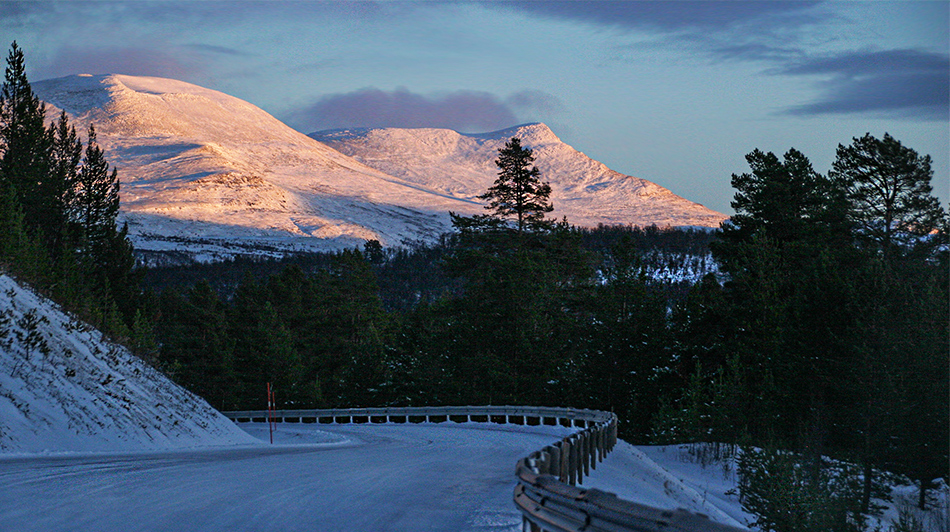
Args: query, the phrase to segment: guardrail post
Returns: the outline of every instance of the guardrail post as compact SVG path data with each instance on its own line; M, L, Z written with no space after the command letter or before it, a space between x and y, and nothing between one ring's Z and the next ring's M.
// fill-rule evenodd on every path
M568 483L569 479L569 449L566 438L559 443L559 448L561 455L560 474L559 479L561 482Z
M591 458L590 433L586 431L583 435L584 444L583 445L583 460L584 472L585 476L590 476L591 462Z
M579 484L583 484L583 480L585 475L583 464L584 456L584 448L582 435L578 435L576 443L574 446L575 454L575 459L574 461L576 470L577 482Z
M599 441L600 425L597 425L591 433L591 459L592 463L591 468L596 469L597 462L601 461L600 460L599 447Z
M560 477L561 465L561 456L560 449L556 446L549 446L545 448L550 456L550 461L549 474L550 474L556 477Z
M571 485L576 485L577 483L576 452L573 437L568 440L565 440L566 451L568 459L567 460L568 464L567 469L567 482Z
M602 461L605 459L604 438L605 427L601 426L597 432L598 454L598 460Z

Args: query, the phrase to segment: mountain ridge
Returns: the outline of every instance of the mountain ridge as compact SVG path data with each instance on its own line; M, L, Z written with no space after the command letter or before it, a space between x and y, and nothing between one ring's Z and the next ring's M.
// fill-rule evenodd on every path
M177 80L112 74L70 76L33 83L35 93L49 105L50 116L64 109L81 132L93 122L108 161L119 169L121 204L120 221L129 223L129 235L137 249L146 252L176 252L198 260L217 260L236 255L279 255L295 252L338 250L376 239L386 246L433 241L451 229L449 211L466 215L484 213L483 202L477 199L494 181L497 150L509 136L523 136L525 144L533 147L543 179L552 183L555 214L577 225L609 224L715 226L726 217L682 198L648 181L617 173L562 142L547 126L534 122L483 134L462 134L451 130L423 129L342 130L322 140L298 132L252 104L220 92Z
M367 165L405 180L471 200L475 199L492 185L497 173L494 161L500 148L512 137L520 138L523 145L532 149L543 181L551 183L555 219L564 216L575 225L621 224L671 226L698 226L717 227L725 216L679 196L652 182L617 172L561 141L549 127L541 123L530 123L483 134L465 134L445 129L423 128L357 128L310 133L311 137Z

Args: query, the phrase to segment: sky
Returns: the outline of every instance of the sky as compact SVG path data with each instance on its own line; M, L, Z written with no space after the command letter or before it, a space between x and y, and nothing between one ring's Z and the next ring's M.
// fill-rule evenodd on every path
M26 54L28 76L33 81L81 73L145 75L180 79L252 102L301 132L348 127L437 127L478 134L530 122L544 122L566 143L619 172L650 180L715 210L731 215L731 174L749 172L744 156L755 149L783 154L793 147L807 155L818 173L830 170L838 146L868 133L880 138L886 131L912 149L932 157L934 194L946 204L950 197L950 2L616 1L485 1L367 2L241 1L13 2L0 0L0 42L16 41Z

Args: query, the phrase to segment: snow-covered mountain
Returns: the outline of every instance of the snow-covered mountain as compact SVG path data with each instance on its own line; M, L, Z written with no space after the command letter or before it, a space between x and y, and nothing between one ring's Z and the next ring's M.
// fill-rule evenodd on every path
M122 347L105 340L101 333L65 314L53 303L22 287L7 275L0 274L0 453L79 451L120 451L259 443L198 397L175 384Z
M409 129L391 128L336 130L312 133L311 137L365 164L388 174L436 191L475 203L482 203L476 198L494 184L498 170L494 162L507 141L513 137L519 138L523 146L531 148L543 181L549 182L552 188L551 199L555 209L550 216L559 219L566 216L573 225L594 227L600 224L632 224L642 226L696 226L717 227L726 216L678 196L667 189L646 180L618 173L562 142L549 127L539 122L482 134L464 134L444 129Z
M330 133L318 136L323 142L297 132L251 104L222 93L175 80L118 75L77 75L34 83L36 94L50 105L50 115L64 109L83 132L92 122L109 161L118 168L121 187L121 221L127 221L136 250L174 252L204 261L240 254L274 254L353 247L373 238L388 246L413 241L431 241L450 228L448 212L483 213L483 202L476 199L494 181L497 150L509 136L521 136L524 144L536 150L537 164L554 190L555 215L566 215L573 224L617 223L716 226L725 216L688 201L652 183L613 172L561 142L546 126L535 124L483 135L462 135L453 131L389 129Z

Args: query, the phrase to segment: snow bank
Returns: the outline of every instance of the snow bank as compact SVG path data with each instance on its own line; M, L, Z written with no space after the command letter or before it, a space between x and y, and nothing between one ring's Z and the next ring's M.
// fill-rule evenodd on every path
M55 304L22 287L7 275L0 274L0 453L151 450L198 446L245 444L257 442L200 398L180 387L122 347L106 340L101 333L63 313Z

